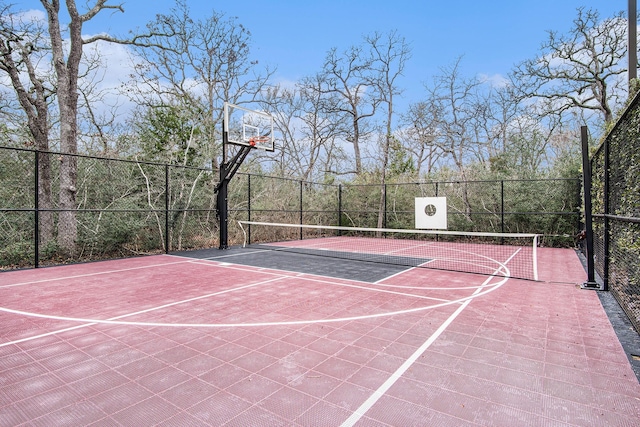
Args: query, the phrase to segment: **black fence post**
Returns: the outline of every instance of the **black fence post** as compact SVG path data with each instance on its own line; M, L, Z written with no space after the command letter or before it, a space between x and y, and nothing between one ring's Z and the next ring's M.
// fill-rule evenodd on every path
M504 180L500 180L501 186L501 232L504 233L505 231L505 207L504 186Z
M247 174L247 220L251 222L251 174ZM248 224L247 231L247 244L251 244L251 224Z
M302 225L303 223L303 182L304 181L300 180L299 191L299 205L300 209L299 214L299 224ZM303 238L303 228L301 227L300 226L299 235L300 240L304 239Z
M342 217L342 184L338 184L338 219L337 224L339 227L342 226L342 221L341 223ZM341 230L338 230L338 231L337 235L340 236L341 234Z
M165 163L165 253L168 254L169 252L169 246L170 242L169 235L169 209L170 205L169 190L170 190L169 183L169 165Z
M387 184L385 183L383 188L384 206L383 224L383 228L387 228Z
M40 154L38 150L34 150L34 155L34 221L34 268L39 268L39 245L40 241L39 236L39 222L40 224L39 215L39 156Z
M610 159L609 138L605 138L603 145L604 152L603 191L604 195L603 206L603 210L605 215L603 221L603 290L608 291L609 266L610 256L609 257L610 243L610 222L609 215L613 213L610 210Z
M593 236L592 217L591 182L591 170L589 158L588 135L586 126L581 126L582 155L583 171L584 201L585 223L585 229L587 272L587 281L582 284L582 288L589 289L598 289L599 287L595 281Z
M220 222L219 225L219 249L223 250L228 248L228 199L227 201L228 193L228 180L225 179L227 165L223 163L220 166L220 179L216 205Z

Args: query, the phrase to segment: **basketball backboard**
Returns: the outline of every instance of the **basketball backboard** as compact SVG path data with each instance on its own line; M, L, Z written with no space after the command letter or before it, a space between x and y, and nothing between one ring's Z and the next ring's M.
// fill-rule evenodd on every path
M274 151L274 123L273 116L267 113L242 107L229 103L224 103L224 112L223 131L227 133L227 137L226 142L237 145L250 146L268 151Z

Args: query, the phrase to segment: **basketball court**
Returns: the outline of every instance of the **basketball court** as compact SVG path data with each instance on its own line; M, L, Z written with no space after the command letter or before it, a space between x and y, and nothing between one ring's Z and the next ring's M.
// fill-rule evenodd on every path
M462 233L448 230L445 198L415 198L415 230L394 230L240 221L246 245L231 248L228 243L227 185L252 149L274 150L272 116L225 103L222 164L216 189L221 248L143 257L0 273L0 426L466 426L637 426L640 419L640 385L595 291L580 289L586 274L574 250L540 247L536 234Z
M116 425L309 426L398 426L421 425L458 426L594 426L634 426L640 418L640 386L595 292L579 289L586 274L573 249L538 248L538 280L513 279L500 267L497 274L466 273L367 260L360 255L346 261L311 253L327 250L327 244L346 252L351 237L307 239L268 246L199 251L2 273L0 279L0 424L4 426ZM507 268L515 258L492 260ZM302 246L299 252L282 251L282 247ZM358 242L361 252L371 252ZM393 257L405 256L394 249Z

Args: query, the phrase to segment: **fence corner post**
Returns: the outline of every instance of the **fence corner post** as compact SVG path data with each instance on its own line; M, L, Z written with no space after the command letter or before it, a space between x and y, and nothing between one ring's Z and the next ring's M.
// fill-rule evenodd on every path
M581 133L583 173L584 201L585 225L586 256L587 266L587 281L580 286L584 289L599 289L599 285L595 282L594 253L592 217L591 182L591 170L589 157L588 134L586 126L581 126Z

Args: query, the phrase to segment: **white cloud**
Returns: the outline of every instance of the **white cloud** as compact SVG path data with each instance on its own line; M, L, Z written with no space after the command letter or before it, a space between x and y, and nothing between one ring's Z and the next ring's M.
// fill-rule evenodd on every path
M127 46L119 44L103 41L100 41L84 46L83 54L84 58L99 58L104 68L105 74L100 86L104 88L111 87L116 87L128 80L133 70L133 53ZM85 35L85 39L91 36Z
M22 19L22 21L27 22L32 22L34 23L39 22L45 24L47 20L46 14L43 10L31 9L32 10L25 11L18 14Z
M478 74L478 78L482 83L486 83L490 84L493 88L503 88L509 86L509 81L507 78L500 74L486 75L488 74Z
M296 81L284 78L283 78L276 80L275 84L279 86L283 89L292 90L296 90L297 88L298 81Z

